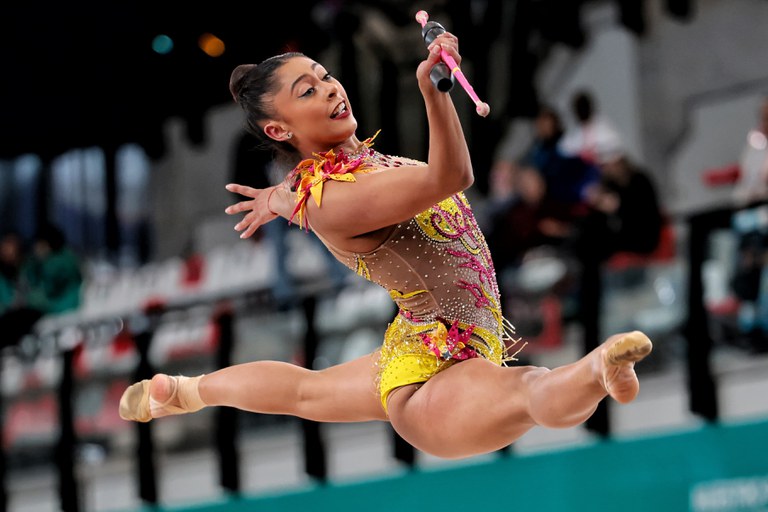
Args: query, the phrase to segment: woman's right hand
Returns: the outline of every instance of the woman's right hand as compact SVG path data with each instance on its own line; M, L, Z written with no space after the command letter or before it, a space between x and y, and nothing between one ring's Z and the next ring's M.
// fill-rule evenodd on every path
M433 67L441 61L440 50L445 50L449 55L453 57L459 66L461 63L461 57L458 51L458 41L457 37L447 31L435 38L428 48L429 53L426 59L420 63L417 69L417 76L419 87L423 95L436 93L441 94L433 84L429 76Z

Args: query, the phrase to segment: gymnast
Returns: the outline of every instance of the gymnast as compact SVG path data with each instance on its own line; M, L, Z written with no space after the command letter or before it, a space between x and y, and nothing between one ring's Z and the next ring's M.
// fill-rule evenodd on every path
M387 289L399 310L384 334L382 345L371 354L317 372L279 361L254 361L195 377L158 375L128 387L120 402L120 416L127 420L145 422L168 415L190 413L212 406L227 406L258 413L290 415L322 422L386 421L415 448L442 458L461 458L494 451L509 445L533 427L564 428L579 425L592 415L600 401L609 396L622 404L634 400L640 387L633 365L651 352L652 342L640 331L615 334L578 361L553 369L513 364L519 347L511 326L502 315L499 290L487 245L463 192L474 183L468 147L451 96L435 89L429 71L447 55L461 64L457 38L447 31L434 38L416 72L430 130L427 163L376 152L373 137L359 141L354 110L342 85L319 63L300 53L286 53L233 69L229 90L245 113L246 128L292 160L293 169L282 184L261 190L231 183L226 189L245 198L225 209L228 214L244 214L234 228L249 238L259 227L279 217L315 234L335 257L359 275Z

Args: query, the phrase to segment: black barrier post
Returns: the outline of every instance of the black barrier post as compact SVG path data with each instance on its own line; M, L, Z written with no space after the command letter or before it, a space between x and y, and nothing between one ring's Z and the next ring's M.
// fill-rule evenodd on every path
M326 455L319 422L301 419L304 444L305 466L305 472L323 483L327 478ZM316 355L318 343L318 335L315 327L316 297L308 296L301 302L305 318L306 330L304 340L304 347L305 365L308 369L312 369Z
M602 283L601 266L599 260L593 256L584 256L582 260L582 273L579 296L583 329L583 351L585 356L600 345L600 321L603 281ZM585 421L586 428L602 437L607 437L610 432L608 405L608 400L604 399L598 405L592 416Z
M714 229L730 226L732 210L717 210L689 216L689 241L688 316L684 331L687 344L687 371L689 390L689 404L691 411L710 421L715 421L718 417L718 406L716 388L710 365L710 359L713 343L709 330L707 315L704 304L702 271L707 252L708 237Z
M220 467L220 485L231 493L237 495L240 491L240 483L239 462L237 442L238 422L238 410L230 407L218 407L216 411L216 444L218 451ZM234 342L233 321L233 314L228 304L220 309L215 319L219 330L219 344L217 356L217 368L224 368L232 365L232 354Z
M78 499L78 485L75 473L76 462L75 457L76 437L72 404L74 384L73 368L74 348L68 348L62 351L62 376L58 392L59 412L59 422L60 434L56 449L56 459L59 477L58 488L61 510L65 512L75 512L80 510Z
M139 496L143 502L154 505L158 503L155 465L154 460L154 451L151 422L146 423L137 423L138 441L137 455L138 455L137 477L139 485ZM134 341L139 357L139 361L134 376L134 381L138 382L145 379L150 379L153 375L153 369L149 361L149 349L157 321L163 310L162 306L154 306L146 309L146 319L148 324L134 334Z
M415 466L415 450L411 444L406 441L395 431L393 431L394 443L394 457L407 466L411 468Z

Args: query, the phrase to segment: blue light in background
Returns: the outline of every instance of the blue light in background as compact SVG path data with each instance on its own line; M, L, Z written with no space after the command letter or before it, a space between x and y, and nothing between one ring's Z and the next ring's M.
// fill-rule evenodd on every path
M156 53L161 54L167 54L171 52L173 48L173 40L168 36L164 34L160 34L155 37L152 42L152 48Z

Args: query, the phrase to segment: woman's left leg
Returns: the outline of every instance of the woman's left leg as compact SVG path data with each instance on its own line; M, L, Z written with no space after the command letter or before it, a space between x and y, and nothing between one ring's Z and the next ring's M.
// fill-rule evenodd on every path
M284 362L270 361L258 361L231 366L200 377L173 377L158 373L152 379L134 384L125 391L120 403L120 414L124 419L142 422L169 415L193 412L207 406L228 406L251 412L292 415L317 421L336 422L356 422L386 419L375 384L376 380L378 352L322 370L314 371Z
M419 449L445 458L459 458L497 450L512 443L536 424L552 428L564 428L578 425L591 416L600 401L609 395L621 403L632 401L640 388L632 365L650 353L651 343L645 335L636 331L610 337L605 343L577 362L551 370L535 367L500 367L481 359L463 361L436 375L422 385L411 385L396 389L389 395L388 408L391 423L401 436Z
M309 370L288 363L271 361L258 361L229 367L204 376L201 380L199 390L202 400L209 405L234 407L251 412L290 415L322 422L356 422L386 419L375 384L376 380L378 351L348 362L317 371Z

